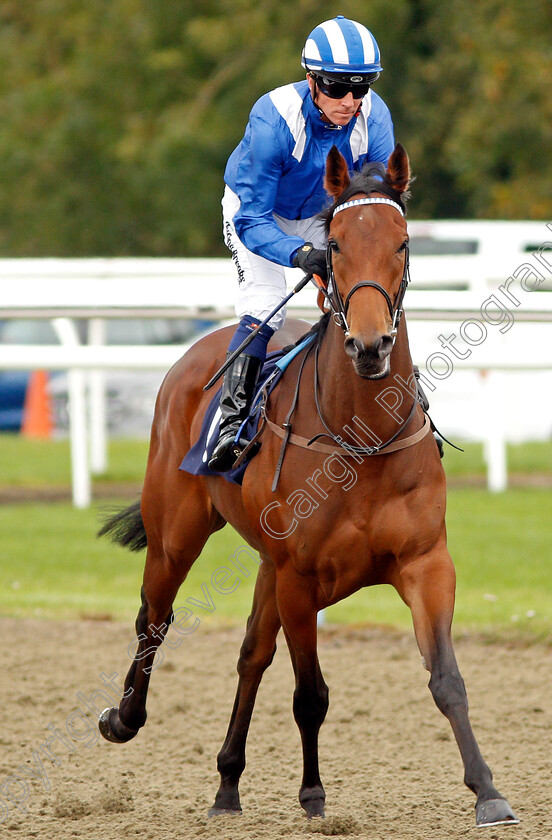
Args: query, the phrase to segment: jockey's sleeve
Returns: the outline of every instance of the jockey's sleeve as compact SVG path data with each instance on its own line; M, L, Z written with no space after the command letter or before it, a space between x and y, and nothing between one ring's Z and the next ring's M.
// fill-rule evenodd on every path
M233 220L239 238L249 250L273 262L287 266L292 266L292 256L304 242L302 238L284 234L275 222L273 215L286 152L278 138L273 127L261 117L252 114L246 131L236 172L236 190L240 198L240 207Z
M390 155L394 149L395 145L394 132L390 110L386 107L382 111L380 119L375 118L374 121L368 151L368 161L380 161L386 165Z

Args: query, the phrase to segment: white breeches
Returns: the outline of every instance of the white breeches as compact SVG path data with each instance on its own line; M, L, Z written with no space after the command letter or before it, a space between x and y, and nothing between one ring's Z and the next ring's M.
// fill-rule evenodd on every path
M245 247L238 237L232 220L239 208L239 197L226 186L222 201L224 234L225 243L230 250L238 275L238 291L235 307L236 315L240 319L246 315L251 315L262 320L283 300L287 293L285 268L253 253ZM284 234L298 236L319 248L326 248L326 238L323 221L316 217L299 220L287 220L275 214L274 219ZM269 322L269 326L276 331L282 326L285 320L285 306Z

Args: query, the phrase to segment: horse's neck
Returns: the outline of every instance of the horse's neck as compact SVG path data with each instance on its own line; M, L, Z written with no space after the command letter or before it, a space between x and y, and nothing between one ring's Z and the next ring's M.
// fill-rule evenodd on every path
M347 427L355 429L355 418L360 418L381 441L391 437L408 417L415 397L415 383L404 317L400 324L397 339L391 355L389 376L381 379L371 380L361 378L355 371L343 348L344 336L342 331L331 320L319 351L318 368L320 409L325 421L337 436L343 434L347 440ZM367 445L374 442L366 440Z

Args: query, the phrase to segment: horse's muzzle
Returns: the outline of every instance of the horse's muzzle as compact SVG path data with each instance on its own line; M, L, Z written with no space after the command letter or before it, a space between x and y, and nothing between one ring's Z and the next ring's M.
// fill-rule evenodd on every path
M393 338L389 335L385 334L378 337L372 345L366 346L363 340L358 336L349 336L344 343L345 352L352 359L355 370L360 377L367 378L381 378L387 375L389 371L389 356L393 347Z

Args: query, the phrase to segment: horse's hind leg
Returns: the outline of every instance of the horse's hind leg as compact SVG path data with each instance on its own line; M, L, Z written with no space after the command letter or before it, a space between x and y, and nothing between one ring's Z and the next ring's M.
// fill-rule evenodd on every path
M221 779L213 807L209 811L210 816L226 813L240 813L241 809L238 787L240 778L245 766L245 745L256 696L263 674L272 661L276 648L276 637L280 627L280 621L275 599L275 571L273 565L266 558L259 568L251 614L248 620L246 633L241 649L238 664L239 681L233 709L226 738L217 758L217 764Z
M173 601L190 568L199 555L208 537L224 523L211 505L204 487L197 479L186 476L186 481L182 479L178 497L173 496L170 505L166 496L163 505L158 498L143 498L142 510L148 509L147 533L148 545L141 596L142 602L136 621L138 647L124 683L123 695L118 708L106 709L100 717L100 730L105 739L118 743L129 741L146 722L146 701L150 675L155 666L155 657L171 622ZM175 504L175 498L180 498L180 504Z
M461 754L465 771L464 782L476 795L476 822L478 826L517 823L517 819L508 802L493 786L491 771L483 759L470 724L465 686L457 665L451 638L451 625L454 605L455 577L454 567L447 551L443 549L439 554L416 559L403 569L395 586L411 609L417 641L426 667L431 673L429 687L438 708L449 720Z

